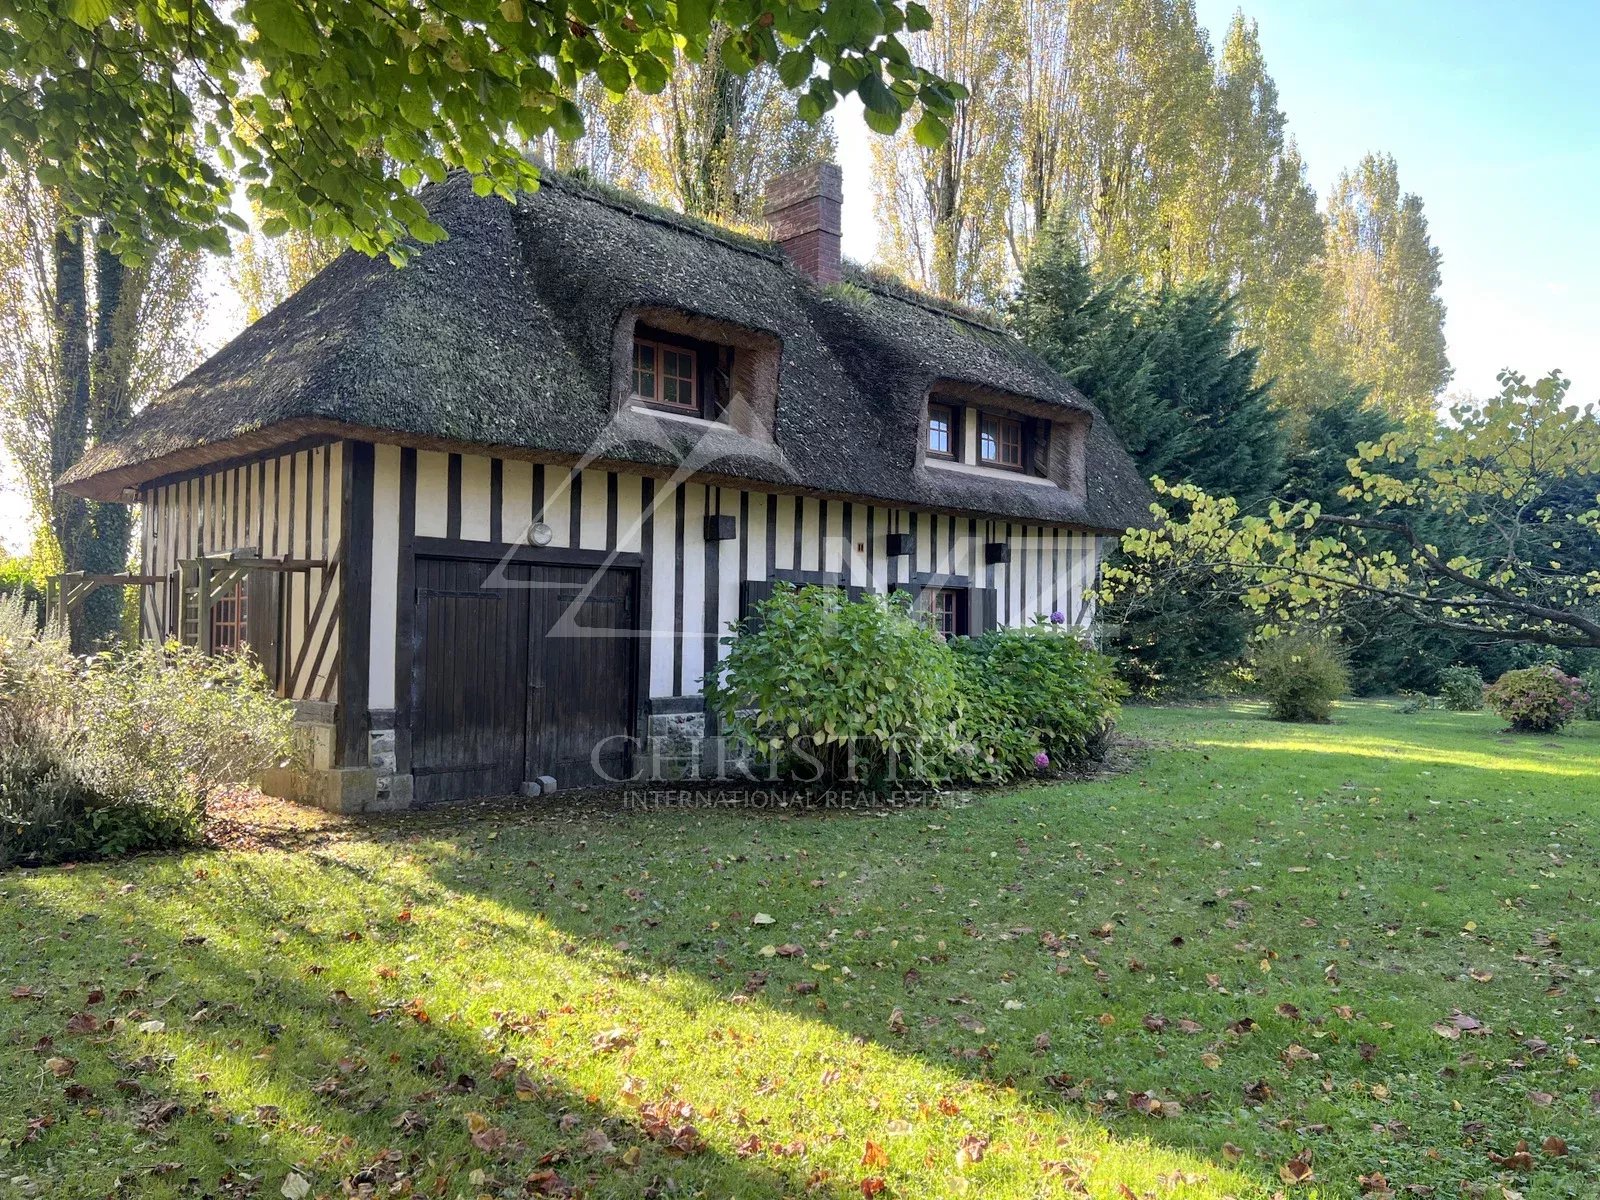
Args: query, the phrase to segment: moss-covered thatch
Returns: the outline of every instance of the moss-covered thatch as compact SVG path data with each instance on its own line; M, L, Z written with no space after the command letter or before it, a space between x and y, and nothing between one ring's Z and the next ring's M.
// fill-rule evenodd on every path
M1117 530L1144 520L1149 492L1133 463L1086 400L1003 329L856 272L848 295L815 286L769 243L667 213L589 185L553 177L514 205L474 197L464 177L428 189L423 198L451 238L422 252L404 270L348 252L139 415L124 436L98 447L63 478L74 490L106 497L172 470L199 447L260 446L277 426L349 427L402 440L428 439L674 467L682 450L651 418L614 410L612 372L614 335L623 313L640 308L670 309L763 332L782 342L774 447L731 430L716 430L698 447L705 473L894 503ZM1086 498L1025 482L930 471L916 465L923 406L929 386L939 379L977 386L1092 415Z

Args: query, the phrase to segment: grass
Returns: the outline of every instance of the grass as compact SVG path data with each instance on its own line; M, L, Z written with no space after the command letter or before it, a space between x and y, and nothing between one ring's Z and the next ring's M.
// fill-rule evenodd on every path
M1129 711L1124 727L1154 745L1137 769L1113 779L1019 791L953 810L821 815L715 811L466 813L316 833L298 851L222 851L0 877L0 1195L411 1195L778 1196L892 1196L1264 1198L1387 1196L1591 1197L1600 1194L1600 982L1596 982L1600 725L1548 739L1502 736L1493 718L1357 704L1323 727L1274 726L1249 707Z

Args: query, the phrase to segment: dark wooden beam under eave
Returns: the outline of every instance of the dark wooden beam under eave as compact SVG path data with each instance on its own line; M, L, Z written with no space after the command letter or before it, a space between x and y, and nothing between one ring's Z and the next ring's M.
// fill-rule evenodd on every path
M339 619L340 675L335 761L338 767L365 767L368 763L370 648L375 472L375 447L372 443L347 441L343 457L341 521L342 554L345 574L340 599Z

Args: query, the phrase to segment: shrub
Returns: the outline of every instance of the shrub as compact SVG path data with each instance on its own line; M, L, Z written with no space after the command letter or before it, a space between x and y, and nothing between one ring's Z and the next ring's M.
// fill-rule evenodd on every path
M743 630L725 641L730 647L721 676L706 683L707 702L729 736L764 751L788 776L802 783L856 781L879 787L889 783L915 759L909 773L928 782L943 782L952 751L960 679L954 657L935 632L910 612L907 599L869 596L852 603L837 589L778 586Z
M1581 680L1588 697L1587 701L1583 704L1580 714L1585 720L1600 721L1600 669L1592 669L1582 674Z
M18 600L0 598L0 865L18 861L38 863L114 855L187 844L199 834L207 800L221 786L249 779L264 768L287 759L290 749L292 707L271 695L258 664L244 656L205 657L191 647L147 645L76 659L57 635L37 632L31 611Z
M1034 630L1007 630L946 643L902 596L848 602L837 589L779 587L757 610L756 618L732 638L722 677L707 682L708 701L731 737L763 749L788 777L802 783L854 780L878 787L899 778L930 784L1000 782L1049 770L1102 753L1123 693L1109 660L1045 619Z
M1498 714L1507 720L1510 729L1517 732L1544 733L1558 730L1590 701L1590 695L1581 680L1565 674L1553 665L1543 665L1507 672L1485 691L1485 699Z
M937 764L936 774L955 783L974 785L1002 783L1034 770L1034 758L1043 752L1038 734L1019 723L1010 705L1009 689L986 671L978 655L959 653L952 655L960 679L959 706L955 722L955 733L945 760ZM967 640L963 638L952 644L960 648Z
M1273 638L1260 643L1255 652L1251 666L1257 687L1266 698L1273 719L1292 722L1321 722L1329 719L1334 701L1346 694L1349 688L1349 671L1339 647L1325 636L1302 633Z
M1482 710L1484 703L1484 680L1475 668L1464 666L1451 666L1439 671L1438 690L1441 701L1448 710L1465 712Z
M1113 660L1087 646L1071 631L1042 619L1034 628L997 630L954 643L958 653L968 664L969 693L968 700L980 689L994 693L992 702L1031 744L1016 751L1012 760L1017 774L1035 767L1034 756L1043 751L1051 763L1062 764L1102 756L1127 687L1116 677Z

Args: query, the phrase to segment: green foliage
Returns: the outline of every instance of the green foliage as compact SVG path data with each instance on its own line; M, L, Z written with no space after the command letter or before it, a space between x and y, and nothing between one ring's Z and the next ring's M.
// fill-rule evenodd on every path
M1349 674L1342 652L1335 642L1325 634L1298 633L1266 639L1258 645L1252 658L1251 669L1257 687L1267 700L1273 719L1288 722L1322 722L1329 719L1334 702L1349 692Z
M44 864L110 857L192 844L198 833L198 823L188 814L165 805L109 795L94 784L82 766L62 745L43 742L35 744L0 743L0 868L17 863Z
M1243 505L1258 504L1276 488L1283 475L1285 441L1279 413L1269 405L1267 388L1256 383L1256 351L1239 347L1234 304L1212 285L1169 289L1154 297L1142 296L1124 281L1097 282L1078 245L1058 229L1041 241L1010 312L1013 328L1097 404L1146 475L1186 481L1242 498ZM1244 652L1253 622L1232 597L1217 593L1202 571L1177 580L1159 595L1149 594L1116 613L1121 672L1140 694L1191 695L1206 691Z
M290 754L292 707L272 695L258 665L245 656L206 657L190 647L145 645L77 659L54 632L39 633L34 613L16 599L0 599L0 861L52 862L187 844L197 836L207 800L220 787L247 780L264 768L284 761Z
M1479 711L1484 707L1484 681L1477 669L1467 666L1450 666L1439 672L1438 691L1440 699L1445 708L1454 711L1466 712Z
M831 0L815 4L740 4L716 0L660 6L603 2L573 8L514 0L462 0L451 4L361 5L338 0L248 0L232 6L204 0L180 7L74 0L64 20L59 0L17 0L0 17L0 152L9 162L37 161L42 185L59 189L70 212L109 220L108 242L127 263L138 264L150 246L172 238L187 248L227 253L229 230L245 231L232 206L233 179L243 179L245 199L262 213L265 236L301 230L403 261L410 244L444 237L412 191L458 167L472 173L479 193L509 197L538 179L520 147L549 133L568 141L583 134L584 117L572 98L580 83L597 77L612 93L660 93L683 55L698 62L711 53L736 76L788 58L784 76L803 85L799 115L815 122L845 94L861 95L872 127L892 131L912 109L947 118L964 91L913 64L900 37L927 17L920 5L889 0Z
M1569 676L1552 664L1508 671L1484 691L1484 698L1491 708L1507 721L1512 732L1549 733L1560 729L1590 702L1591 697L1582 680Z
M1186 432L1181 415L1155 397L1149 325L1141 319L1143 303L1130 279L1099 279L1077 239L1057 225L1041 234L1007 314L1014 332L1106 413L1124 445L1147 474L1159 473L1169 447L1178 447Z
M1063 765L1101 757L1127 689L1116 677L1113 660L1087 646L1074 632L1045 620L1028 629L1002 629L954 642L958 654L968 662L967 677L983 680L996 706L1009 722L1026 733L1026 761L1013 761L1015 775L1033 768L1033 754L1042 749L1052 764Z
M16 597L36 614L43 614L45 597L32 561L27 558L8 556L0 550L0 597Z
M1486 402L1457 406L1449 423L1397 431L1362 447L1350 463L1352 479L1341 493L1356 511L1331 514L1312 502L1272 503L1264 517L1244 512L1237 501L1192 487L1157 484L1165 517L1155 528L1130 531L1120 545L1128 564L1108 571L1109 607L1146 602L1143 597L1201 573L1216 591L1235 591L1268 620L1281 622L1336 613L1350 600L1375 603L1447 632L1568 650L1600 650L1600 416L1565 403L1569 381L1555 373L1531 385L1521 375L1505 372L1501 394Z
M797 590L781 585L759 607L748 627L723 641L730 647L721 676L706 680L707 701L728 735L771 756L786 776L800 782L860 781L870 786L888 785L898 774L938 784L954 746L954 721L959 699L959 679L953 655L927 624L912 614L905 600L871 596L850 603L839 590L808 586Z
M1441 253L1431 242L1420 196L1401 191L1394 157L1368 153L1353 171L1342 173L1328 201L1323 313L1314 340L1319 354L1371 390L1371 402L1399 421L1432 423L1436 399L1452 376L1443 328L1445 307L1439 295Z
M1600 669L1592 669L1581 674L1581 683L1587 695L1587 699L1579 712L1583 719L1590 721L1600 721Z
M778 587L732 638L722 677L706 682L707 701L733 739L766 753L783 777L802 784L852 782L882 787L898 779L928 784L997 783L1075 764L1102 753L1124 692L1108 658L1083 645L1071 632L1043 622L1031 630L1002 630L946 643L900 595L849 602L838 589Z
M1238 497L1247 508L1273 494L1284 476L1285 437L1267 385L1256 383L1257 349L1240 345L1236 301L1212 284L1173 287L1145 296L1124 280L1098 281L1077 243L1059 231L1050 232L1031 261L1009 312L1013 326L1029 345L1065 374L1104 414L1145 475L1197 485L1209 491Z

